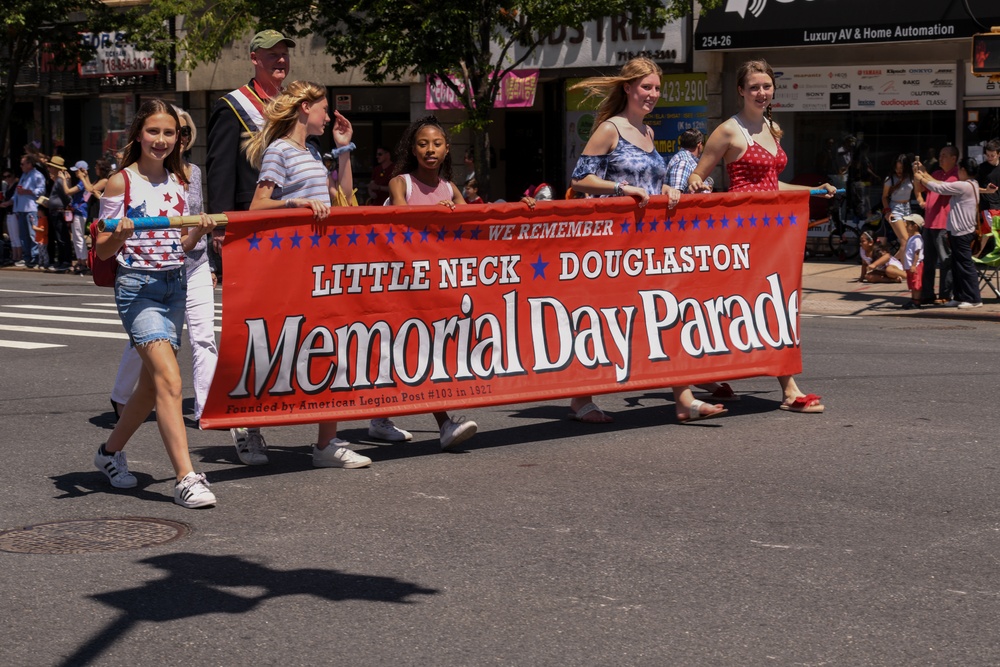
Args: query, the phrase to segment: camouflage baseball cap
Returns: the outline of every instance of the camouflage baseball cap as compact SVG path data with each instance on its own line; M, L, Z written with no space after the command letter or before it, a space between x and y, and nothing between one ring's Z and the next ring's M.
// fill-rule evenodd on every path
M295 41L286 37L277 30L270 29L257 32L251 41L249 51L254 52L260 49L265 49L273 47L280 42L284 42L290 47L295 47Z

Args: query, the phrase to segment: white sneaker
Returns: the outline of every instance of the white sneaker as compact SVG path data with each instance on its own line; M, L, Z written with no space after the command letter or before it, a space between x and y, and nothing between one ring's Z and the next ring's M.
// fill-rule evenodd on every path
M347 441L337 438L332 438L326 448L320 449L313 445L312 454L314 467L327 467L351 469L365 467L371 465L371 459L355 452L346 447Z
M100 447L94 457L94 465L107 476L112 486L116 488L134 488L137 484L137 478L129 472L126 456L123 450L109 454L102 454Z
M440 437L441 449L445 451L449 450L468 439L477 433L478 427L475 421L467 420L464 416L458 416L453 419L449 418L442 425L440 429Z
M957 304L957 308L962 309L970 309L982 307L982 302L961 302Z
M231 428L231 433L240 461L247 465L264 465L270 462L266 454L267 446L259 428Z
M174 493L174 500L176 504L186 508L198 508L216 505L216 496L208 489L209 485L206 479L205 475L192 472L186 475L183 479L175 484Z
M412 440L412 434L405 430L398 428L391 419L385 418L378 418L370 420L370 425L368 431L369 436L376 439L393 442L409 441Z

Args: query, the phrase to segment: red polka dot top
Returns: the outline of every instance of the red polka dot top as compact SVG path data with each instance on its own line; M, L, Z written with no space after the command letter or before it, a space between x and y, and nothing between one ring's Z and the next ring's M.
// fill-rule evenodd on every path
M779 189L778 176L786 166L789 159L777 141L777 153L773 155L759 144L754 141L738 117L733 116L747 140L748 148L741 157L734 161L727 163L726 167L730 182L730 192L751 192L774 191Z

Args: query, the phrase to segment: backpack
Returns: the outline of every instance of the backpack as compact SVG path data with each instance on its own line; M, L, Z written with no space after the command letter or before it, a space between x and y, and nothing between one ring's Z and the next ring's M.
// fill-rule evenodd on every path
M91 243L88 253L88 260L94 284L101 287L114 287L118 268L117 255L121 250L108 259L100 259L97 254L98 220L94 220L89 227ZM123 211L127 213L130 197L130 184L126 169L122 169L122 173L125 183L125 188L123 202Z

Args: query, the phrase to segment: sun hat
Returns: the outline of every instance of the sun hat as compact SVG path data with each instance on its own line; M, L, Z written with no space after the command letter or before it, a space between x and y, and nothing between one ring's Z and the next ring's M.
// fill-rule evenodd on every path
M290 47L295 47L295 41L286 37L280 32L276 30L271 29L261 31L255 34L251 41L249 51L254 52L260 49L265 49L273 47L280 42L284 42Z
M63 157L57 155L53 157L45 163L47 166L55 168L59 170L66 170L65 162Z

